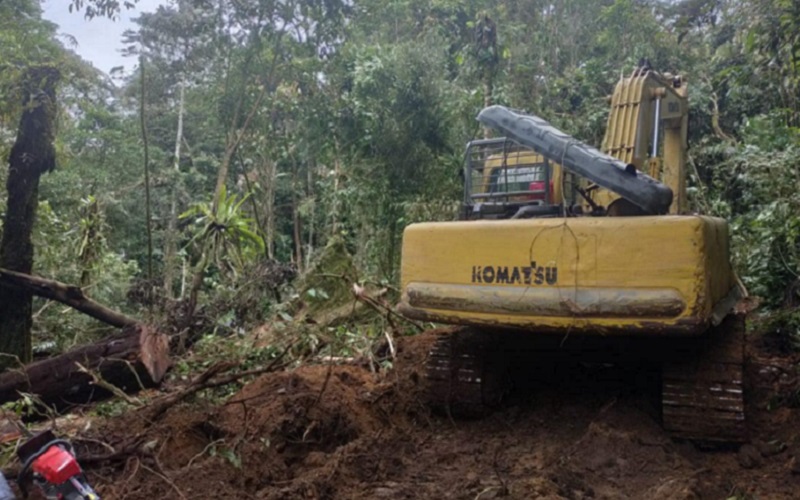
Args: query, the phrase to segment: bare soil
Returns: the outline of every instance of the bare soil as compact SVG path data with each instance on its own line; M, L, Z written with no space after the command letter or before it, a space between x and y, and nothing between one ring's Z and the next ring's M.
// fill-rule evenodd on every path
M755 337L748 344L748 415L752 437L742 448L701 449L691 443L672 441L660 428L651 393L631 382L628 374L609 372L607 367L564 374L532 391L514 395L503 408L485 418L463 421L432 413L420 402L421 361L431 345L429 336L400 339L395 369L380 374L358 365L315 365L268 375L253 381L220 406L203 408L194 403L177 406L156 422L145 422L137 412L107 422L95 431L95 437L121 449L138 435L140 451L97 466L86 464L90 478L104 498L152 499L161 498L365 499L444 498L462 499L511 498L586 499L797 498L800 485L800 414L798 407L797 355L775 353Z

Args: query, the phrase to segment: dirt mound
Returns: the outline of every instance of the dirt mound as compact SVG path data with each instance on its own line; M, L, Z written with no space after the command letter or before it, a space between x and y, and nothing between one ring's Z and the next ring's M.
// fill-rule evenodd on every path
M556 380L509 400L501 410L481 420L459 421L429 413L421 401L423 361L431 342L430 335L399 339L395 369L376 375L363 365L318 365L262 376L216 407L203 409L188 405L174 407L159 421L149 424L135 413L109 423L96 435L119 449L132 434L141 434L142 446L148 450L99 469L89 466L90 477L106 497L140 499L194 497L287 499L299 498L461 498L465 499L508 498L591 499L610 498L681 499L702 498L793 498L800 483L800 421L791 396L797 390L796 359L764 353L751 346L748 389L753 441L741 449L701 450L689 443L674 442L662 431L650 404L650 395L630 390L625 373L617 377L605 366L602 377L566 372Z
M212 420L222 435L229 436L237 442L236 452L242 456L242 468L246 477L251 469L263 480L273 478L279 480L288 480L295 465L315 465L323 457L360 438L375 433L382 424L369 407L381 391L381 387L373 382L370 372L357 367L312 366L306 369L263 378L250 384L227 402ZM279 464L266 477L258 464Z

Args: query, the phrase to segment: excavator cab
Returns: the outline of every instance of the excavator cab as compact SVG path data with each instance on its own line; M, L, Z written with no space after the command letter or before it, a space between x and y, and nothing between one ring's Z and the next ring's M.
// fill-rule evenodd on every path
M568 194L572 193L573 175L565 173L560 165L509 138L503 137L471 141L467 146L464 170L465 188L461 220L526 218L537 217L555 217L563 215L574 198L564 195L565 187Z

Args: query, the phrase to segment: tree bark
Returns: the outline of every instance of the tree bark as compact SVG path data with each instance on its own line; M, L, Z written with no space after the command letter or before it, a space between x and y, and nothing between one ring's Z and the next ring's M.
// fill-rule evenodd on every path
M499 56L497 50L497 30L495 22L484 13L480 17L476 22L475 33L475 50L478 59L477 64L482 75L484 96L484 108L491 106L493 101L494 79L496 75L499 60ZM486 140L491 137L492 133L490 127L483 126L483 136Z
M153 248L151 207L150 184L150 173L149 156L148 137L145 112L146 108L146 92L145 67L144 55L140 55L140 81L141 85L140 106L140 124L143 147L143 159L145 190L145 211L148 254L147 269L148 282L147 287L147 301L148 307L152 312L153 280Z
M238 125L241 106L244 99L244 89L237 103L232 121L231 127L228 133L223 157L218 172L214 195L212 212L216 214L223 188L225 187L231 162L256 113L260 109L260 105L266 94L267 90L267 86L263 85L252 107L246 116L241 126Z
M714 133L718 138L735 145L737 141L732 137L724 132L720 125L720 113L718 99L716 92L712 91L710 98L712 105L712 116L711 114L712 129Z
M331 213L331 228L330 235L337 235L339 230L338 226L339 222L339 188L341 172L340 148L338 139L334 138L335 153L334 164L334 176L333 191Z
M122 327L137 325L138 321L123 314L106 307L85 296L80 287L12 271L7 269L0 268L0 292L6 291L12 296L20 296L25 295L29 297L35 295L63 303L77 310L113 326ZM26 362L23 358L17 355L21 361Z
M167 298L174 299L173 288L177 264L176 258L177 252L177 241L178 237L177 232L177 200L180 183L180 166L181 148L183 132L183 124L185 89L185 84L181 80L180 85L178 120L176 138L173 161L173 166L176 176L171 188L170 211L165 239L164 264L164 280L163 287Z
M55 87L60 77L59 71L54 67L40 66L29 69L25 75L23 104L25 108L21 118L17 137L9 155L9 173L6 184L8 193L7 208L3 223L2 239L0 243L0 267L23 273L30 273L32 269L34 252L31 236L38 204L38 188L41 175L55 168L55 150L54 145L56 113ZM0 351L25 362L31 359L32 294L0 286ZM8 365L0 359L0 367Z
M85 208L82 214L85 224L83 230L82 238L83 242L81 248L79 259L82 270L79 283L82 288L90 286L92 281L92 273L96 265L101 252L102 239L99 233L99 229L102 225L100 209L97 199L92 199Z
M308 236L306 248L304 268L308 269L310 267L313 254L315 231L315 215L316 201L313 189L314 184L313 177L314 168L309 167L307 171L306 194L305 192L306 199L311 199L310 212L308 218Z
M188 311L185 317L185 323L181 325L181 329L189 328L193 321L197 305L200 289L202 286L205 270L210 260L210 249L203 247L201 254L200 259L192 275L192 280L190 285L189 294Z
M0 403L17 400L22 392L33 394L43 404L58 411L62 411L71 407L108 398L113 393L97 381L96 377L126 392L135 392L143 388L157 386L170 366L168 337L145 326L139 325L128 328L119 334L95 343L82 346L56 357L29 364L20 370L13 370L0 374Z
M261 163L262 168L261 175L261 182L264 187L265 193L264 203L266 232L265 241L268 257L271 260L275 258L275 234L276 230L275 203L275 185L277 181L277 165L264 154Z
M247 170L245 164L240 155L237 156L241 167L242 174L251 206L256 224L257 232L262 239L265 245L265 255L267 259L271 259L269 250L266 246L266 229L262 224L259 207L255 197L255 193L250 178L250 174Z
M293 232L293 236L295 251L295 262L297 267L298 273L302 273L304 268L303 251L302 230L301 226L302 222L299 213L299 204L296 192L296 183L293 182L292 196L291 201ZM295 168L295 176L296 174L296 166Z

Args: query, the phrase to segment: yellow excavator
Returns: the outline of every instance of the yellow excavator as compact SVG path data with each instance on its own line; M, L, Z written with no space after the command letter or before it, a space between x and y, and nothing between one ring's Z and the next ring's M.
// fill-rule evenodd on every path
M525 363L535 365L538 357L576 346L578 352L613 356L613 360L632 359L660 366L662 424L673 436L701 441L742 442L746 433L743 390L744 318L734 308L744 294L730 264L728 225L723 219L687 213L686 170L688 104L686 79L640 67L618 81L613 94L602 152L564 133L541 118L499 106L487 107L477 119L505 137L472 141L467 146L464 170L465 188L460 221L411 224L405 229L402 252L402 296L399 310L411 319L464 326L438 332L427 362L427 393L432 405L478 411L498 405L508 385L508 359L524 354Z

